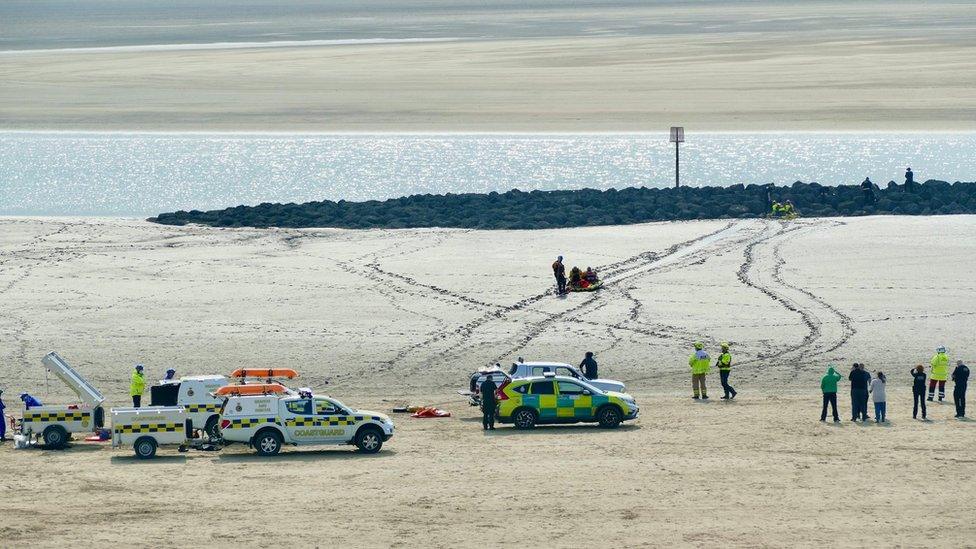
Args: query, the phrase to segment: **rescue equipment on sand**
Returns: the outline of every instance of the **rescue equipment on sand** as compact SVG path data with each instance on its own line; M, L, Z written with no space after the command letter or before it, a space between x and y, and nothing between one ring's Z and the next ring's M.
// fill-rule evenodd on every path
M582 285L576 286L571 285L567 289L571 292L589 292L594 291L600 289L603 285L603 281L598 281L594 283L587 283L584 280Z
M432 407L426 407L418 410L410 416L416 418L440 418L451 417L451 413L449 412Z

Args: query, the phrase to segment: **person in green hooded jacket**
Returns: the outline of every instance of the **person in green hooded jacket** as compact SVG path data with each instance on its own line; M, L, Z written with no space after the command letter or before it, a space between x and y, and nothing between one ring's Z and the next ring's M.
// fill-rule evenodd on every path
M706 400L708 399L705 381L710 369L710 358L708 354L704 349L704 344L697 341L694 345L695 351L689 358L688 363L691 369L693 390L693 398Z
M835 371L834 365L830 365L827 370L826 375L822 377L821 383L821 387L823 395L823 401L821 418L820 422L825 422L827 417L828 403L832 406L833 422L840 422L837 406L837 383L843 376Z

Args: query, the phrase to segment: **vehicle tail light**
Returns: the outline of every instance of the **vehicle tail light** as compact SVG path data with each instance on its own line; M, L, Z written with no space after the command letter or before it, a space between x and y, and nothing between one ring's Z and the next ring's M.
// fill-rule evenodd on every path
M511 383L510 380L507 380L502 383L502 385L497 388L496 393L496 400L508 400L508 397L503 390L506 387Z
M226 429L230 426L231 422L230 420L224 419L221 422L221 430Z

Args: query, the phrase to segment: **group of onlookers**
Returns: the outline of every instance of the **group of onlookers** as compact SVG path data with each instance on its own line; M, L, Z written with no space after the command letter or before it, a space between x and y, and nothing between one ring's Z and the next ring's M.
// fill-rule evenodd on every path
M868 414L869 397L874 401L875 421L879 423L887 422L886 395L887 376L879 370L873 377L864 364L854 363L848 376L851 386L852 421L866 421L871 418ZM949 377L949 360L944 347L940 347L930 362L930 375L927 401L934 401L936 388L939 388L938 401L943 401L945 397L945 384ZM837 406L837 384L844 377L831 365L821 380L821 388L823 395L821 421L826 421L829 406L835 422L840 422ZM955 385L953 395L957 418L965 418L965 400L970 370L960 359L951 374L951 378ZM923 419L927 419L926 398L926 373L923 365L918 365L909 372L913 379L913 418L918 418L919 408Z

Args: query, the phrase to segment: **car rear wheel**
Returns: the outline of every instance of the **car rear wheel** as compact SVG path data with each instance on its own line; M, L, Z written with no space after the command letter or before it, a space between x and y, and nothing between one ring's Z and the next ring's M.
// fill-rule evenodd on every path
M258 455L266 456L270 456L278 454L282 445L282 436L275 431L267 430L261 432L255 437L253 445Z
M598 411L598 417L599 425L604 428L614 428L618 427L622 419L621 413L616 406L607 406Z
M377 453L381 449L383 442L383 436L379 429L371 428L359 430L355 438L355 443L360 452L368 454Z
M135 441L133 447L135 454L138 459L150 459L155 456L158 446L156 441L151 437L141 437Z
M64 447L67 443L68 435L65 429L57 424L46 428L43 433L43 438L46 448L59 449Z
M516 428L524 430L533 428L536 424L537 418L535 411L523 408L517 411L516 412L513 417L513 422Z

